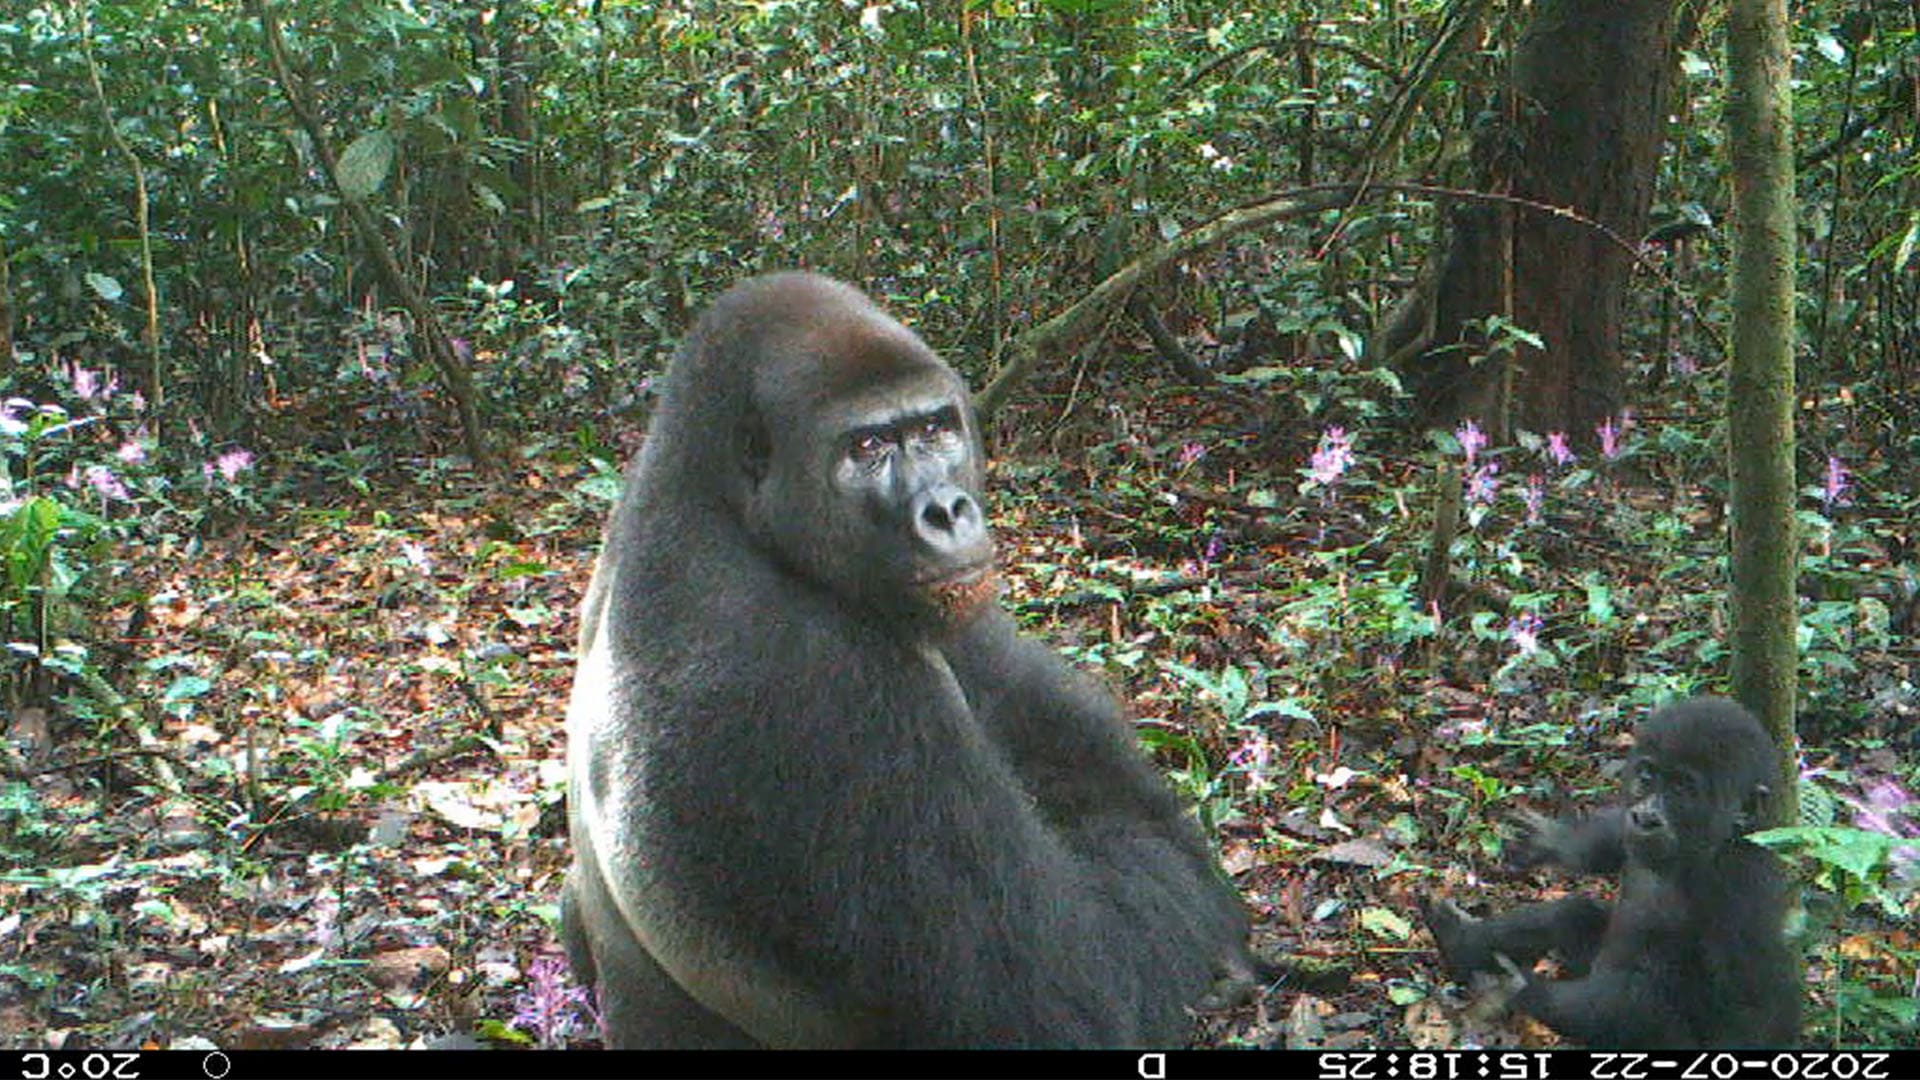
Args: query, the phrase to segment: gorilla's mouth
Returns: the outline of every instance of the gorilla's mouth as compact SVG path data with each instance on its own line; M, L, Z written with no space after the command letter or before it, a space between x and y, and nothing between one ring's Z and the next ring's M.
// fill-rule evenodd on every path
M1002 583L992 563L988 561L947 574L925 578L917 583L946 619L955 619L997 599Z
M985 560L956 570L924 574L913 580L916 586L931 592L954 587L967 587L977 582L983 577L993 573L994 567L991 560Z

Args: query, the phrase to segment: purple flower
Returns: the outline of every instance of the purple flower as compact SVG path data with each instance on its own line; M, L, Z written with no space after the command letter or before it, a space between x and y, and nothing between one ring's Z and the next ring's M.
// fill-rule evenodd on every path
M1492 504L1498 489L1498 482L1496 478L1499 468L1497 462L1489 461L1482 464L1471 473L1466 481L1468 495L1471 501L1483 504Z
M1835 507L1845 505L1851 502L1850 493L1851 487L1850 474L1838 456L1830 454L1827 459L1822 500L1829 512Z
M1178 456L1178 462L1184 468L1190 467L1207 454L1207 447L1197 442L1188 442L1182 446Z
M131 496L122 482L105 465L91 465L85 471L85 483L106 498L130 501Z
M1561 466L1567 466L1577 460L1577 455L1571 450L1567 434L1556 431L1549 433L1547 443L1547 453L1550 460L1555 464Z
M1543 627L1543 620L1536 613L1528 613L1511 620L1508 627L1508 635L1518 649L1521 655L1530 655L1539 651L1540 647L1538 636Z
M99 391L101 384L99 373L75 363L69 365L68 372L71 384L76 396L83 400L91 400Z
M528 972L527 989L516 996L513 1025L528 1032L542 1048L563 1048L569 1037L581 1028L581 1018L588 1018L598 1027L600 1019L592 1004L589 989L579 986L569 986L563 963L558 956L544 955L534 961Z
M1335 485L1354 462L1351 440L1342 426L1330 426L1323 435L1310 463L1309 478L1325 486Z
M1616 427L1612 417L1608 417L1596 430L1601 442L1601 453L1607 460L1613 460L1619 457L1621 450L1619 443L1619 438L1622 428Z
M1542 520L1542 510L1545 494L1543 478L1537 474L1530 474L1522 494L1522 498L1527 510L1526 523L1531 524L1539 524Z
M128 441L118 448L115 455L125 463L135 465L142 463L146 460L146 452L138 439Z
M1456 430L1455 434L1464 454L1467 465L1471 468L1475 464L1478 452L1488 444L1488 438L1472 419L1468 419Z
M221 453L216 460L203 468L210 477L215 469L230 483L235 481L239 474L252 466L255 456L249 451L237 448Z
M1230 753L1229 765L1246 773L1249 791L1259 792L1272 786L1266 772L1271 768L1275 747L1265 732L1256 730L1240 746Z
M1916 805L1914 798L1892 779L1883 777L1864 787L1861 798L1848 799L1856 808L1854 824L1859 828L1899 838L1920 836L1920 826L1907 817Z

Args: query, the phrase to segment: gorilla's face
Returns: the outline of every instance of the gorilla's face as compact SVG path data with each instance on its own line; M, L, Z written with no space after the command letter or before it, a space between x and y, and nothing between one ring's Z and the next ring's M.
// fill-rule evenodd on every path
M748 512L753 533L766 539L782 563L857 605L889 618L908 616L958 620L994 596L993 547L980 495L982 476L978 435L964 388L955 373L904 328L877 313L869 322L804 337L778 352L783 361L756 387L760 417L793 417L798 423L768 423L762 439L766 452Z
M1646 866L1697 865L1765 819L1775 753L1770 738L1743 710L1724 702L1705 700L1660 711L1639 727L1626 779L1628 798L1625 839L1630 856Z
M1664 868L1679 862L1696 863L1731 838L1733 815L1722 799L1715 799L1708 776L1684 763L1657 760L1651 752L1637 752L1630 762L1627 783L1629 799L1624 840L1629 857L1644 866Z

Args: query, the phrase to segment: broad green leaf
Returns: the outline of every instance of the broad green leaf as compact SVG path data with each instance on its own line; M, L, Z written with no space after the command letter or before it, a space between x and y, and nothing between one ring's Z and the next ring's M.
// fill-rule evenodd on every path
M123 286L113 277L95 272L87 272L84 276L87 283L102 299L110 302L119 300L124 292Z
M363 134L347 147L338 160L338 182L342 195L352 199L365 199L380 189L391 169L395 152L394 140L388 131L381 129Z
M1367 907L1360 912L1360 922L1363 927L1377 936L1399 941L1407 940L1411 936L1412 927L1406 919L1389 909L1382 907Z
M1917 242L1920 242L1920 212L1915 212L1908 228L1900 241L1893 260L1893 268L1896 273L1904 271L1913 255Z

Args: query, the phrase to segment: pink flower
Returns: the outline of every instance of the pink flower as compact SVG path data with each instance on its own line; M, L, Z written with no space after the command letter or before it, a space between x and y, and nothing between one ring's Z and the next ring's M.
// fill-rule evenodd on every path
M1483 504L1492 504L1498 489L1497 474L1499 470L1497 462L1489 461L1473 471L1466 481L1469 498L1475 502Z
M1467 465L1471 467L1475 464L1478 452L1488 444L1488 438L1472 419L1467 419L1455 433L1463 451Z
M1310 478L1323 485L1334 485L1354 462L1351 440L1342 426L1331 426L1326 431L1312 457L1309 472Z
M1549 433L1547 445L1547 451L1550 459L1555 465L1566 466L1577 460L1577 455L1571 450L1567 435L1563 432L1556 432Z
M1529 613L1509 621L1508 635L1523 656L1538 652L1540 648L1538 636L1543 627L1543 621L1537 614Z
M1829 510L1836 506L1845 505L1851 501L1849 494L1852 486L1849 472L1837 455L1828 455L1822 497L1823 502Z
M253 453L244 449L235 448L222 453L212 462L203 464L203 472L209 479L217 473L230 483L235 481L240 473L250 468L254 460Z
M1609 417L1595 430L1600 439L1602 456L1609 460L1617 459L1621 451L1619 444L1619 436L1622 429L1615 426L1613 419Z
M103 465L91 465L85 471L85 482L102 496L123 501L130 501L130 495L126 487L110 469Z

